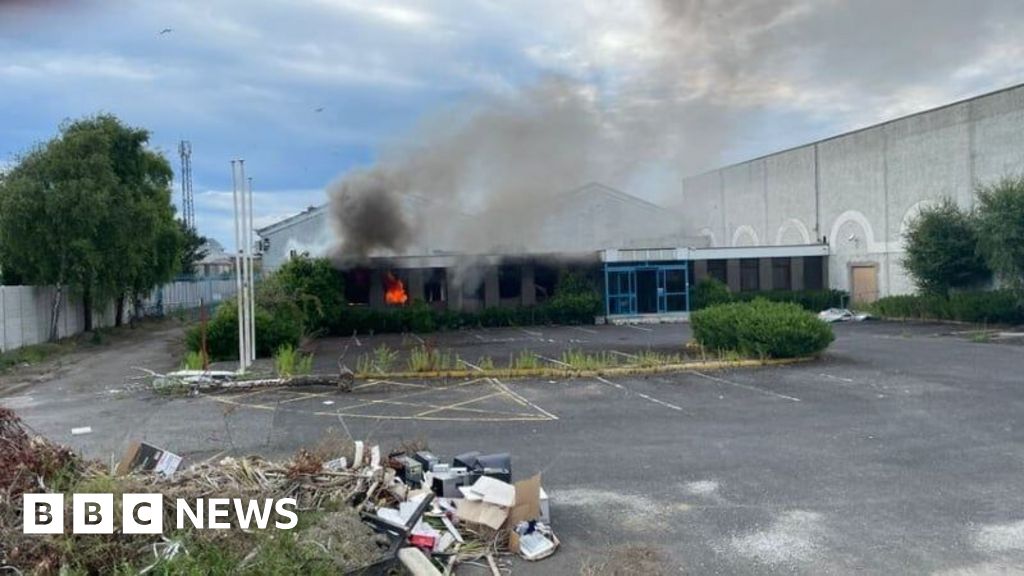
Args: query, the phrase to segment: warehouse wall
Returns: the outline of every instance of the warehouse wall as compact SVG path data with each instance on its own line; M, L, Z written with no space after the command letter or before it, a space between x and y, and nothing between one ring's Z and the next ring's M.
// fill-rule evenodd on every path
M830 245L829 276L833 288L850 289L850 266L864 264L876 266L879 296L911 292L913 287L901 264L903 230L921 208L948 197L965 207L973 207L975 187L1024 170L1024 87L1016 87L684 179L682 190L688 232L706 236L714 246L779 245L808 243L825 238Z

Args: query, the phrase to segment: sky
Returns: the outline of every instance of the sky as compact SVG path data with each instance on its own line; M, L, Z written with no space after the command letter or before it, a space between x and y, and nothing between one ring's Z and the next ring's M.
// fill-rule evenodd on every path
M233 246L230 159L243 158L254 183L257 227L327 201L326 187L347 174L410 148L431 149L437 136L485 107L493 125L517 129L518 124L492 122L517 103L530 102L555 80L586 106L599 129L586 137L616 141L599 153L641 149L648 161L608 183L652 201L670 203L686 175L1024 82L1024 41L1017 32L1024 23L1024 3L1014 0L563 0L403 0L398 2L345 0L161 0L0 0L0 167L16 162L19 154L56 134L61 121L104 112L151 131L153 148L164 152L178 170L177 141L191 141L196 213L200 232ZM520 141L529 149L532 131L525 130ZM590 147L572 139L565 145ZM503 140L519 143L514 132ZM514 165L494 173L514 173Z

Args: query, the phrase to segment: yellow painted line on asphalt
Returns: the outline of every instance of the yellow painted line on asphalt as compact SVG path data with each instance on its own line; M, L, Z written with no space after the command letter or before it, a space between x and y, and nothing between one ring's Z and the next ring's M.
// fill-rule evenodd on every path
M557 416L545 410L512 390L502 382L496 378L489 378L492 382L503 390L510 396L516 398L525 403L535 410L543 414L553 420L558 420Z
M412 407L424 409L428 409L428 412L436 412L451 409L469 412L476 412L490 414L498 414L516 416L532 416L532 414L519 413L515 412L504 412L495 410L491 410L468 408L456 408L455 406L470 403L501 394L499 391L484 397L475 398L462 403L457 403L453 405L445 405L411 402L405 402L386 400L373 400L374 404L401 406L402 407ZM349 410L354 407L341 406L337 410Z
M351 389L352 392L358 391L363 389L382 384L390 384L398 386L424 389L429 388L433 388L432 386L424 384L410 383L399 382L387 380L373 380L366 383L356 386Z
M274 411L278 410L312 415L316 416L371 419L376 420L432 421L443 422L447 421L466 422L490 422L494 423L503 422L537 422L550 421L551 418L539 415L514 415L506 417L458 417L454 416L446 417L441 416L393 415L384 414L380 415L342 412L306 411L284 408L274 405L236 403L224 398L213 398L209 399L243 408L267 411Z
M497 392L445 406L438 407L416 414L415 416L420 417L447 410L457 409L461 406L463 406L489 399L494 397L503 395L503 392Z
M337 394L336 390L331 392L315 393L301 393L295 392L298 396L284 400L279 401L278 404L283 404L301 400L309 399L331 395Z

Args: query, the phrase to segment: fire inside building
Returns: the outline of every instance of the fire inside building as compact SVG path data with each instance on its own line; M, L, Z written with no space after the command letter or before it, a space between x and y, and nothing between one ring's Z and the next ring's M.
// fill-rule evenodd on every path
M679 214L597 183L552 198L544 210L545 222L530 234L529 249L490 248L446 250L426 241L392 256L371 258L361 267L348 271L348 301L381 307L420 299L434 306L466 311L495 306L529 306L551 296L559 269L569 266L591 275L603 290L606 319L686 317L692 288L701 278L714 277L726 283L732 292L831 288L848 291L853 304L914 290L902 263L904 230L922 209L948 198L967 208L973 207L976 188L1024 171L1024 84L990 93L683 179ZM264 242L264 266L271 271L294 254L327 255L336 239L323 205L259 230Z
M604 292L605 316L609 321L644 319L670 320L687 318L692 286L701 278L714 276L739 291L778 289L820 289L828 285L825 244L723 248L707 246L707 238L683 236L679 214L603 185L591 184L560 196L547 213L545 225L538 227L530 249L498 249L484 253L451 252L416 246L404 254L372 257L346 270L345 296L348 302L376 307L395 306L418 300L441 309L475 311L490 307L524 307L544 302L554 294L560 272L570 270L592 279ZM264 266L272 270L294 255L328 255L335 236L327 219L327 207L318 207L258 231L264 242ZM652 231L668 233L652 236Z

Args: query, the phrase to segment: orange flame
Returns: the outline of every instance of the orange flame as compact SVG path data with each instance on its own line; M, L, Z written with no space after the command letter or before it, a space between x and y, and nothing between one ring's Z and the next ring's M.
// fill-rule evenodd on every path
M390 272L385 275L384 280L386 289L385 296L385 302L390 305L402 305L406 303L408 299L403 283Z

